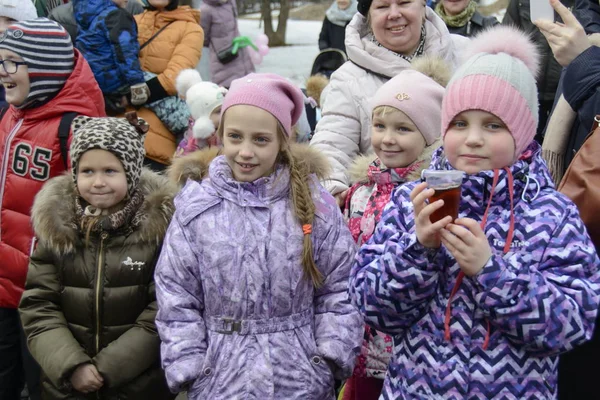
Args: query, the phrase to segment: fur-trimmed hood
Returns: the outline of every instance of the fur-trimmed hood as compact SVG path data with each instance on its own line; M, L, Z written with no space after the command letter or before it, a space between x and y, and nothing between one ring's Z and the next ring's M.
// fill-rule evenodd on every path
M370 164L377 159L377 155L373 152L366 155L361 155L356 157L348 170L351 180L351 184L359 183L360 182L364 183L368 181L368 172ZM442 145L442 141L439 139L431 145L426 147L415 162L423 161L421 167L410 173L407 177L407 181L413 181L421 178L421 172L429 166L433 153Z
M321 96L325 87L329 84L329 79L325 76L321 74L317 74L309 77L306 82L306 91L307 96L313 98L316 102L319 107L322 106L321 100Z
M57 254L69 254L78 246L82 244L82 234L75 222L76 216L74 197L78 195L71 175L67 174L55 178L49 181L36 196L32 209L32 223L36 237L40 243L46 246ZM177 187L165 177L144 168L140 178L139 187L142 191L144 198L141 208L145 215L140 226L136 231L142 242L160 242L164 236L174 211L173 199L177 191Z
M169 179L173 182L177 183L180 187L184 186L188 179L200 181L208 175L209 166L213 159L217 157L220 153L220 149L214 147L210 147L196 151L185 156L175 159L168 171ZM293 143L291 146L291 152L295 159L301 162L308 163L309 171L320 178L324 178L329 174L330 166L328 161L321 151L313 147L303 144Z

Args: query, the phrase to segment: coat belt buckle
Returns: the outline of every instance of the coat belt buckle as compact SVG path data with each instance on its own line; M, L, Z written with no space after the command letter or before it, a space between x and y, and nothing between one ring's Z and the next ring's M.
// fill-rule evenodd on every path
M221 321L221 328L217 330L218 333L230 335L234 332L240 333L242 328L242 321L228 318L222 318Z

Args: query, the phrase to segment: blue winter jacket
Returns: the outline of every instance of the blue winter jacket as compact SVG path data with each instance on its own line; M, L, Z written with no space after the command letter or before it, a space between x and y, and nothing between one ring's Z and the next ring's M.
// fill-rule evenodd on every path
M76 46L82 53L88 62L103 93L115 93L125 87L144 82L144 78L138 58L140 48L137 37L137 26L133 17L127 10L119 8L110 0L73 0L74 14L78 28Z
M573 8L573 13L585 29L586 33L590 34L595 33L600 33L600 5L598 0L576 0L574 10Z
M417 183L406 184L395 190L370 241L360 249L351 273L350 290L352 300L362 313L366 323L383 332L394 335L394 352L385 381L382 398L444 400L470 399L547 400L556 398L558 354L590 339L600 299L600 261L574 204L565 196L556 191L540 153L539 145L533 143L528 150L534 151L528 159L518 161L507 170L500 170L484 229L493 253L481 272L472 278L464 277L454 297L449 296L461 272L457 263L443 245L439 250L427 250L416 239L413 208L409 195ZM492 191L494 171L484 171L464 178L459 216L482 221ZM452 169L439 150L431 161L433 169ZM449 304L449 341L445 337L445 315ZM511 174L514 179L513 186L509 185Z

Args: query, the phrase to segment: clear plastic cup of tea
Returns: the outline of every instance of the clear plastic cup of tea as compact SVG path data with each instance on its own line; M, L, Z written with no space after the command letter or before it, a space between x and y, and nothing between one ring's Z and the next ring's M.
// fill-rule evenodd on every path
M429 198L430 204L440 199L444 201L443 207L435 211L430 217L431 224L436 222L447 216L451 216L453 221L458 218L459 207L461 196L461 187L464 174L462 171L450 170L424 170L422 176L429 188L434 189L435 193Z

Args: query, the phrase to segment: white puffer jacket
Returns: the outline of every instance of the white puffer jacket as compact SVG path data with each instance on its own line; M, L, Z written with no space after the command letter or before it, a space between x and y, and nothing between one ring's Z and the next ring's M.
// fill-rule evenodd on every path
M345 43L349 60L332 75L329 85L325 89L321 97L322 115L311 143L326 154L332 166L330 180L324 182L325 187L334 195L348 189L350 179L347 170L354 158L359 154L367 154L371 149L371 128L370 124L371 112L369 101L375 93L385 82L405 69L410 68L410 63L389 50L379 46L371 41L365 17L357 13L346 29ZM444 22L427 6L425 27L426 33L424 54L441 57L454 69L459 62L459 55L470 39L461 36L450 34Z

